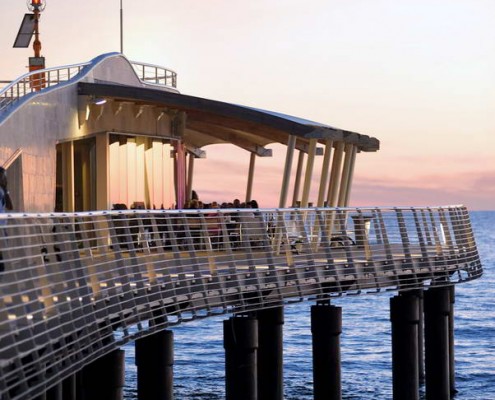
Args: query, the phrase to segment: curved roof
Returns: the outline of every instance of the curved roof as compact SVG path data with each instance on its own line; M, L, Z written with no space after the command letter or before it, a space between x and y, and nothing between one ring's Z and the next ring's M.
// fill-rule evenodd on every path
M107 83L93 83L79 82L78 87L78 94L109 98L115 101L133 102L137 105L148 105L187 112L187 120L184 140L187 144L200 148L207 145L221 143L231 143L247 149L253 151L268 144L277 142L287 144L289 136L293 135L297 137L297 147L304 150L309 139L316 139L323 144L328 138L336 141L356 144L360 151L376 151L380 148L378 139L365 135L336 128L323 124L279 113L228 103L155 89Z

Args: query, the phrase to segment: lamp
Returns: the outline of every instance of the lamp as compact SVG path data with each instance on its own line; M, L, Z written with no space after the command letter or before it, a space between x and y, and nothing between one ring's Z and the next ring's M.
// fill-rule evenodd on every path
M93 97L90 102L96 105L102 105L106 103L107 101L107 99L102 97Z

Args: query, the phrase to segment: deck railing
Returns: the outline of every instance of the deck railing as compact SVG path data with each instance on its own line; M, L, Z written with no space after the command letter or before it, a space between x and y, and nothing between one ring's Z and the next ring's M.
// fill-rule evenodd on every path
M136 73L142 82L149 84L177 88L177 73L174 71L157 65L132 61L131 62Z
M30 72L13 81L8 83L5 87L0 88L0 113L5 110L11 105L29 94L34 93L70 80L76 77L85 67L92 64L89 62L78 64L49 68ZM177 86L177 74L172 70L154 65L131 61L131 64L140 80L145 84L154 86L176 88Z
M400 291L464 282L480 277L482 270L467 210L461 206L432 208L279 209L247 210L117 211L68 214L0 214L0 399L7 400L34 397L82 368L88 363L128 342L171 325L216 314L244 312L304 300L311 300L384 291Z

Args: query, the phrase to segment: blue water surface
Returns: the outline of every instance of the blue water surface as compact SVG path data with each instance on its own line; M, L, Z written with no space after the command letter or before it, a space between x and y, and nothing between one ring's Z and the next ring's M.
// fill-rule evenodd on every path
M472 212L471 217L479 251L484 267L484 276L477 280L456 286L455 329L456 389L455 400L495 400L495 310L493 298L494 294L495 248L495 212ZM369 400L392 399L391 344L389 313L389 300L391 293L381 293L376 295L348 297L333 300L333 304L341 306L343 311L343 331L341 339L343 399ZM222 322L228 316L219 316L199 321L195 321L173 328L175 340L174 393L177 400L216 400L225 398L224 381L224 353L222 337ZM284 391L286 400L312 400L312 370L310 316L310 303L304 302L285 307L284 344ZM125 400L137 400L136 383L136 368L134 364L134 345L126 345L126 377Z

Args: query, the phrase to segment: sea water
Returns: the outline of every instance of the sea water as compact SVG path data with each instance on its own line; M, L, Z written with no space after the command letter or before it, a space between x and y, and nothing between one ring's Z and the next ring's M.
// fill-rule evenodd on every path
M455 333L456 387L458 392L453 399L460 400L495 400L495 277L495 211L489 212L471 212L471 219L485 274L479 279L456 286L455 321ZM342 382L343 399L371 400L392 398L391 340L389 314L389 299L394 293L380 293L331 300L333 304L342 307L343 319L343 331L341 336ZM222 338L222 322L228 316L220 316L198 321L189 322L173 328L175 341L174 392L176 400L216 400L225 398L224 365L224 352ZM285 307L284 342L284 399L289 400L312 400L312 370L310 316L311 303L303 302ZM136 368L134 364L134 346L130 344L124 347L126 354L126 377L125 400L137 400L136 381Z

